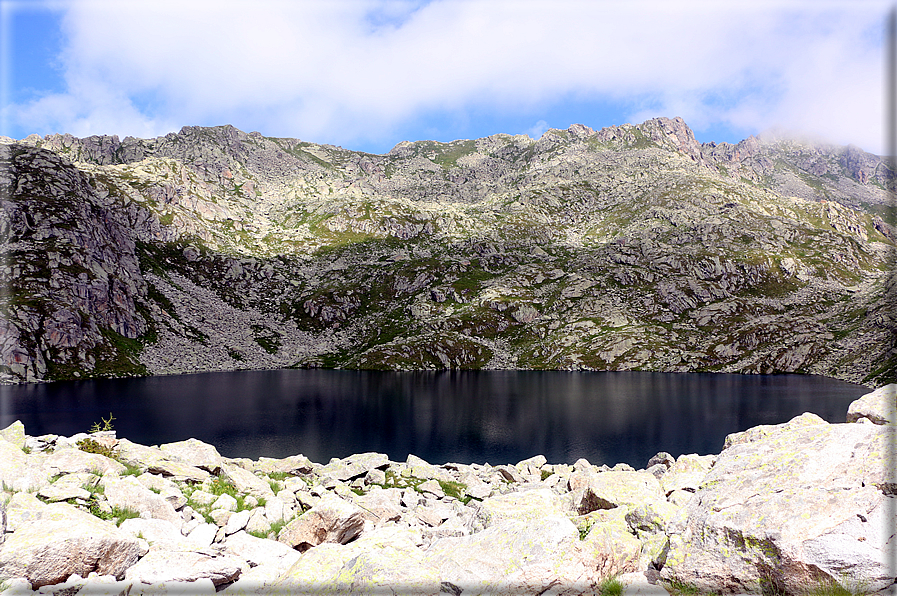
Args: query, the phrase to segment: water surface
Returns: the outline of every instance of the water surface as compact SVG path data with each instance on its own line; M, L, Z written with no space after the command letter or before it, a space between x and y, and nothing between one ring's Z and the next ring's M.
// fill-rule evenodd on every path
M821 377L794 375L747 375L686 373L520 371L391 372L317 369L227 372L0 387L0 429L20 418L31 436L49 433L71 436L112 413L118 436L149 446L193 437L215 445L223 455L231 457L281 457L301 453L318 462L366 451L386 452L392 460L403 461L410 452L434 463L513 463L539 453L553 463L572 463L582 456L595 464L624 462L640 469L656 452L718 454L726 435L761 424L778 424L804 412L812 412L831 422L844 422L849 402L870 391L867 387Z

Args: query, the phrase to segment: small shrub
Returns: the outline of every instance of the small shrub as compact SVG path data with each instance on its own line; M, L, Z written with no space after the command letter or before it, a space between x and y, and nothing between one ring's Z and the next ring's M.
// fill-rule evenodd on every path
M581 541L585 540L592 526L596 522L592 521L588 521L578 526L579 536L579 540Z
M265 532L260 530L252 530L247 532L248 534L256 537L265 539L268 538L268 533Z
M78 442L77 445L80 450L90 453L101 455L113 459L113 451L111 447L102 444L91 438L85 438Z
M113 521L119 527L126 519L139 518L141 513L132 509L113 507L111 508L111 512L104 511L99 508L99 503L95 495L92 495L88 502L88 510L93 516L109 521Z
M95 422L92 426L90 430L91 433L100 432L110 431L115 430L111 422L115 419L111 412L108 419L101 417L102 424Z
M96 495L102 495L105 491L105 487L101 484L98 483L94 485L92 485L85 483L80 487L90 493L92 497Z

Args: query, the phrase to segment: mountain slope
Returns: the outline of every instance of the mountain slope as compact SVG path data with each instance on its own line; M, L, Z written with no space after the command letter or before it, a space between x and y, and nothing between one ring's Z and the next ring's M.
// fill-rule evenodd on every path
M875 385L894 375L893 292L888 292L895 236L886 189L893 186L894 174L881 159L858 150L751 138L736 145L699 144L681 119L659 119L595 131L581 125L546 132L541 139L505 135L448 143L404 142L382 156L288 139L267 138L230 127L190 128L152 140L55 135L2 144L4 293L0 298L0 371L11 381L291 366L330 366L399 369L442 368L518 368L816 373Z

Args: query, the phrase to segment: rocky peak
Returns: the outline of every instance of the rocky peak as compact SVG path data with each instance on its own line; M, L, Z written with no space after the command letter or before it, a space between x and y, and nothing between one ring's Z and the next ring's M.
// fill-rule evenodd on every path
M693 132L681 117L670 118L660 117L646 121L637 127L647 134L651 140L663 147L668 147L690 157L695 161L703 165L703 160L701 152L701 145L695 138Z

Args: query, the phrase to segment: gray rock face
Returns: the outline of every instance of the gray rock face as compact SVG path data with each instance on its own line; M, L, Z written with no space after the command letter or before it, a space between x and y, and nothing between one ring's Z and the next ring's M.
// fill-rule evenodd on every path
M823 581L844 582L846 578L872 592L895 583L890 563L897 552L893 528L894 470L887 463L888 443L895 440L894 428L867 424L829 424L813 416L803 415L784 425L754 428L731 439L685 508L686 520L669 528L670 546L661 576L703 589L733 593L756 592L776 586L794 593Z
M812 146L785 140L750 138L736 145L698 143L683 120L661 118L594 131L581 125L546 132L541 139L505 135L448 143L402 143L384 156L361 154L336 147L243 133L232 127L194 128L151 140L56 135L0 145L0 253L0 283L11 292L0 323L0 380L5 382L305 365L400 369L507 368L815 373L876 385L894 377L887 359L893 342L888 323L896 295L884 272L897 235L878 215L895 181L880 159L855 148Z

